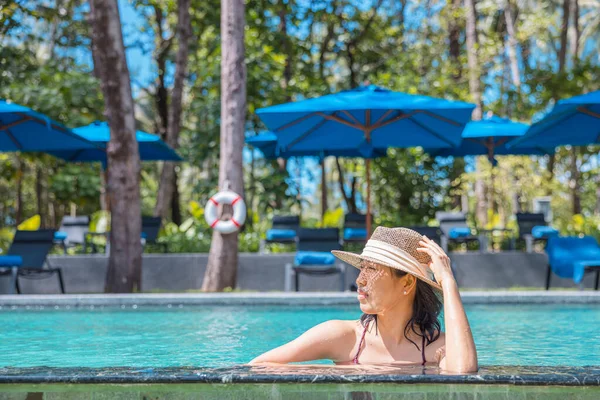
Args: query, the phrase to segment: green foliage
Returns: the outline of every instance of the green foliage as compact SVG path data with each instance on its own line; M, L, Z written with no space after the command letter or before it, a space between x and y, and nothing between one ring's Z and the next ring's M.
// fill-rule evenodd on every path
M340 207L333 210L328 210L323 218L322 227L326 228L333 227L340 228L343 226L344 218L344 210Z
M562 235L581 236L585 235L594 236L600 243L600 216L584 216L580 214L576 214L571 217L571 219L566 221L561 220L557 221L557 227Z

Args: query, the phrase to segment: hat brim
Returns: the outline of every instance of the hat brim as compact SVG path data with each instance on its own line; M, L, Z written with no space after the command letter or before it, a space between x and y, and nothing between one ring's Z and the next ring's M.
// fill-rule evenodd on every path
M369 257L354 253L343 251L334 250L332 253L333 255L342 261L359 269L361 269L361 265L362 261L368 261L377 264L400 270L414 276L418 279L428 284L440 292L444 292L440 284L426 277L416 274L407 268L400 264L383 262L379 260Z

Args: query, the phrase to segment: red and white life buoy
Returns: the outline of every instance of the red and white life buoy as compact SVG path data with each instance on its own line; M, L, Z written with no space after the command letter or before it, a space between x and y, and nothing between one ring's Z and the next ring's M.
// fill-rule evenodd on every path
M244 224L246 216L246 206L242 197L233 191L226 190L226 191L219 192L210 198L205 208L205 219L209 226L221 233L227 234L237 231ZM233 216L228 220L221 220L218 215L218 205L229 204L233 207Z

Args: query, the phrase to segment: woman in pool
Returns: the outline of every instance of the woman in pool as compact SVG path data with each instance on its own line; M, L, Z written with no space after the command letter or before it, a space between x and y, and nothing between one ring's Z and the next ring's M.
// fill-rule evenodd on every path
M317 325L293 341L257 357L250 364L281 364L322 359L329 359L340 365L367 364L406 364L437 365L444 371L459 373L473 372L478 369L477 354L471 331L451 268L449 258L435 242L410 229L377 227L361 254L338 251L332 253L341 260L360 269L356 282L358 287L358 299L363 315L358 321L333 320ZM442 295L445 320L445 333L441 332L438 316L442 308Z

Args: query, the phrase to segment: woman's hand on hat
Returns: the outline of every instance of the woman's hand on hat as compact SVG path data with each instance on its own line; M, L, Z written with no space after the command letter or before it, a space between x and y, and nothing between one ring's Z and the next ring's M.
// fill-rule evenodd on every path
M426 253L430 256L432 261L428 264L434 275L435 279L438 284L442 285L443 282L450 282L455 280L452 272L450 259L440 246L432 240L423 235L423 239L419 243L420 247L416 250L421 252Z

